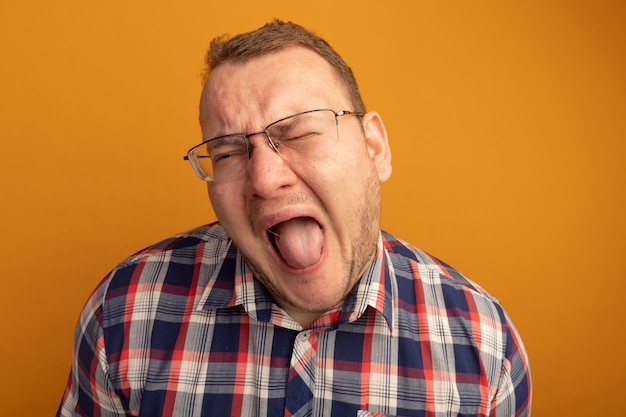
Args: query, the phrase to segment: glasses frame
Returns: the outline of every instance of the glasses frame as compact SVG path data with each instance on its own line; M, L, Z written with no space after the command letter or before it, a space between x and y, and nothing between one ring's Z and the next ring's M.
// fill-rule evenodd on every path
M247 133L235 133L222 135L206 140L195 146L189 149L183 159L189 161L194 171L199 178L204 181L221 181L207 175L200 165L199 158L210 158L210 156L199 156L195 154L195 150L212 141L231 136L239 136L244 138L249 160L252 152L252 148L250 144L249 138L256 135L265 134L268 141L269 145L274 151L280 155L278 148L281 142L275 142L268 133L268 129L272 126L285 120L301 115L315 112L328 111L332 112L335 118L336 127L338 127L338 118L342 116L351 115L362 117L365 113L346 110L337 111L329 108L319 108L300 112L284 117L269 124L263 130L246 134ZM237 177L238 175L223 179L223 180Z

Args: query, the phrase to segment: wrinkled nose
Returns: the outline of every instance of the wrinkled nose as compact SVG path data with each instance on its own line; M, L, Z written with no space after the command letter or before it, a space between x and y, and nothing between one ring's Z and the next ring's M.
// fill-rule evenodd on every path
M248 163L247 180L247 188L248 197L255 198L272 198L297 181L297 176L287 161L282 158L278 150L278 144L274 143L265 132L254 133L255 137L249 136L250 146L250 154Z
M268 131L261 131L248 134L247 133L246 137L248 145L248 156L251 157L251 153L254 148L250 139L251 138L255 136L259 136L261 135L265 137L271 149L278 153L278 149L279 143L273 141L267 132ZM260 143L255 146L263 145L260 144Z

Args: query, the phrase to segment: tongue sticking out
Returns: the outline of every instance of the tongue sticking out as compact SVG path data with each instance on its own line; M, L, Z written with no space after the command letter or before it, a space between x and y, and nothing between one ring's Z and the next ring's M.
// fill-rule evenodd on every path
M320 226L314 219L306 217L295 218L279 224L272 228L271 232L274 238L274 242L284 261L291 267L301 269L308 267L316 263L320 259L322 251L323 237L322 231Z

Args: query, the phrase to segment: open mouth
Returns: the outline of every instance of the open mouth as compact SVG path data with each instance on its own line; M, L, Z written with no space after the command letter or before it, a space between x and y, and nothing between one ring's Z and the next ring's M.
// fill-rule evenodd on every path
M287 265L296 269L305 269L317 263L321 258L323 250L324 240L324 235L322 226L313 217L297 217L277 224L267 229L268 238L276 252Z
M276 245L276 238L280 238L280 236L275 230L275 226L271 227L266 230L268 235L268 237L274 248L278 253L280 251Z

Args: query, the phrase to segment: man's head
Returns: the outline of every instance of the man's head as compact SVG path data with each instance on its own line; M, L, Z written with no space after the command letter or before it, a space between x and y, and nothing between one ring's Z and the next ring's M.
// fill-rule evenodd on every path
M304 325L338 305L356 283L375 255L380 225L380 183L391 175L390 155L385 128L379 115L373 112L358 115L354 97L358 90L350 91L343 76L325 56L338 56L324 41L296 26L275 22L256 31L241 35L236 44L254 45L243 48L257 52L247 54L223 39L212 44L216 51L210 53L209 62L211 69L205 83L200 104L200 119L204 140L226 136L207 145L216 170L236 164L238 174L225 179L208 182L209 195L218 219L242 253L255 275L272 293L278 304ZM274 122L303 111L316 117L291 118L267 128ZM325 44L323 56L308 44ZM310 39L309 43L293 42L293 38Z
M254 31L245 33L229 38L225 35L214 39L206 56L207 77L211 71L224 62L243 62L254 57L272 52L290 46L298 46L310 49L315 52L328 62L334 68L351 98L353 111L364 113L366 109L358 88L357 82L351 69L342 58L324 39L294 23L275 20Z

